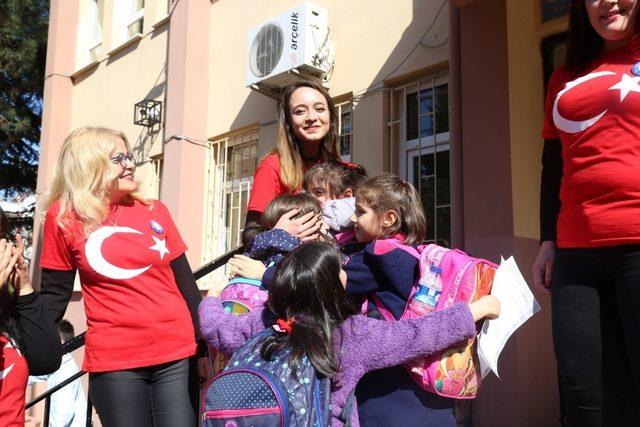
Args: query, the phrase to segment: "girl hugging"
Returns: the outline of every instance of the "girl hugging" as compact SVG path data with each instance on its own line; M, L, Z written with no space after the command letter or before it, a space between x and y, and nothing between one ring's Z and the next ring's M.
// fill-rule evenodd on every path
M316 377L329 382L330 424L338 427L348 422L354 426L359 425L358 413L350 408L351 396L359 380L368 372L399 365L412 359L441 351L461 341L476 336L475 322L487 316L494 317L499 314L499 302L490 295L470 304L458 304L419 319L390 322L382 321L357 314L358 310L350 301L345 291L347 277L341 266L339 254L330 244L319 242L310 242L301 245L290 253L277 265L266 306L238 316L225 312L219 299L212 296L205 298L199 309L202 335L209 345L227 354L252 352L253 366L272 366L275 359L286 353L286 364L293 366L291 375L295 375L296 367L304 360L308 360L314 369ZM229 411L205 411L205 419L222 420L229 415ZM255 341L255 335L273 327L260 341ZM288 417L304 415L305 411L288 411ZM308 408L308 417L315 413L317 402ZM247 349L242 346L251 339L252 348ZM233 369L234 362L225 369Z

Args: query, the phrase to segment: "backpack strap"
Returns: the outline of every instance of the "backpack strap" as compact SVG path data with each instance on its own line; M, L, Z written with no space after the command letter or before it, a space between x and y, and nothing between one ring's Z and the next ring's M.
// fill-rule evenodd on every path
M390 238L388 239L384 239L385 243L389 244L396 247L396 248L404 251L415 257L416 259L420 259L420 253L417 249L412 246L401 243L398 239L394 238Z
M251 279L238 276L239 277L235 277L229 281L227 287L228 285L237 284L246 284L255 286L264 289L260 280Z
M427 252L427 259L429 266L433 266L440 267L443 257L450 250L435 244L431 244L426 246L419 246L418 249L411 246L400 243L397 239L390 238L385 241L413 256L420 262L421 258L421 253ZM373 292L369 296L382 316L388 321L392 321L396 320L392 313L388 310L382 301ZM409 307L409 303L417 290L420 277L417 277L406 304L405 309L401 318L403 318ZM363 311L367 309L363 304Z

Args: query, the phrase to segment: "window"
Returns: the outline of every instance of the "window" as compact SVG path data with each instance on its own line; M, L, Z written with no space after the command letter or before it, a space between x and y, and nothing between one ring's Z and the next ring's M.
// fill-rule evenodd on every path
M113 3L114 12L113 27L113 33L112 50L117 49L136 36L143 33L144 27L144 22L145 0L118 0Z
M341 158L345 161L351 161L352 157L352 105L350 101L349 103L345 103L336 105L338 111L339 125L339 145Z
M144 7L145 3L144 0L130 0L129 7L130 5L130 10L129 19L127 25L127 38L131 38L138 34L143 34L144 14Z
M162 156L158 156L151 159L152 171L152 175L149 179L148 186L148 195L156 199L160 199L161 184L162 180L164 161Z
M251 188L253 175L257 165L257 154L258 130L254 129L237 135L215 141L212 145L208 162L205 234L203 253L203 261L207 262L227 251L241 245L241 239L246 213L246 208Z
M449 247L451 240L450 157L448 84L446 76L421 81L394 89L391 105L391 119L388 126L397 150L397 154L399 175L412 183L420 195L427 220L426 241Z
M78 35L76 57L77 70L98 61L101 53L103 16L104 8L103 0L84 0L80 5L80 20L78 30Z

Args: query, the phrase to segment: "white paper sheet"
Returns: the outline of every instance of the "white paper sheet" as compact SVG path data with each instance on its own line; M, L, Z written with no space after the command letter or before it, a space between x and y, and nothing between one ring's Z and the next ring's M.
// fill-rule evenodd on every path
M486 320L478 337L478 354L483 378L491 369L498 378L498 358L508 339L523 323L540 310L540 306L535 299L515 262L512 256L506 260L502 259L499 267L496 272L492 288L491 295L495 296L501 302L501 313L497 319Z

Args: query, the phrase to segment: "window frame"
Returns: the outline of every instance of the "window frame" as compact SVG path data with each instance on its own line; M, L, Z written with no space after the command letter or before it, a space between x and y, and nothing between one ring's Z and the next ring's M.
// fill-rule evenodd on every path
M241 237L244 226L244 217L241 213L245 212L253 183L253 175L258 163L259 128L251 128L224 136L211 139L209 154L207 160L207 183L204 234L202 256L203 262L207 262L220 254L232 249L231 245L234 241L241 242ZM238 177L233 176L227 180L228 169L232 164L233 147L241 147L245 150L249 150L248 162L253 162L254 167L249 167L248 173ZM211 284L224 279L224 272L212 274ZM231 208L234 212L229 212L227 197L231 197ZM234 194L238 194L238 201L234 204ZM237 230L233 230L234 220L238 225Z
M347 162L351 162L353 157L353 120L354 116L353 111L353 105L352 101L346 101L335 105L337 110L338 124L338 142L340 153L341 159ZM342 116L347 113L350 115L350 119L351 125L348 133L343 133L342 124ZM349 137L349 150L348 154L342 154L342 137L347 136Z
M388 123L391 140L395 129L397 142L396 149L398 175L411 182L422 198L422 179L414 182L415 169L413 164L416 158L425 155L434 154L434 168L433 175L434 183L433 218L426 219L433 224L433 239L425 239L428 243L439 242L438 229L438 209L449 208L449 239L447 243L451 244L453 227L453 203L451 183L452 169L450 130L450 87L449 74L448 70L442 73L417 80L393 88L391 94L390 119ZM410 95L418 94L426 90L431 90L432 95L432 111L423 115L420 110L420 96L416 96L417 108L417 113L414 119L418 122L417 138L408 139L408 125L409 121L407 103ZM438 204L437 195L437 184L438 178L437 165L435 153L449 151L449 203ZM437 133L436 109L435 104L436 96L436 88L443 85L447 85L447 104L446 108L449 116L449 126L446 131ZM421 136L421 116L432 115L433 131L431 135Z

